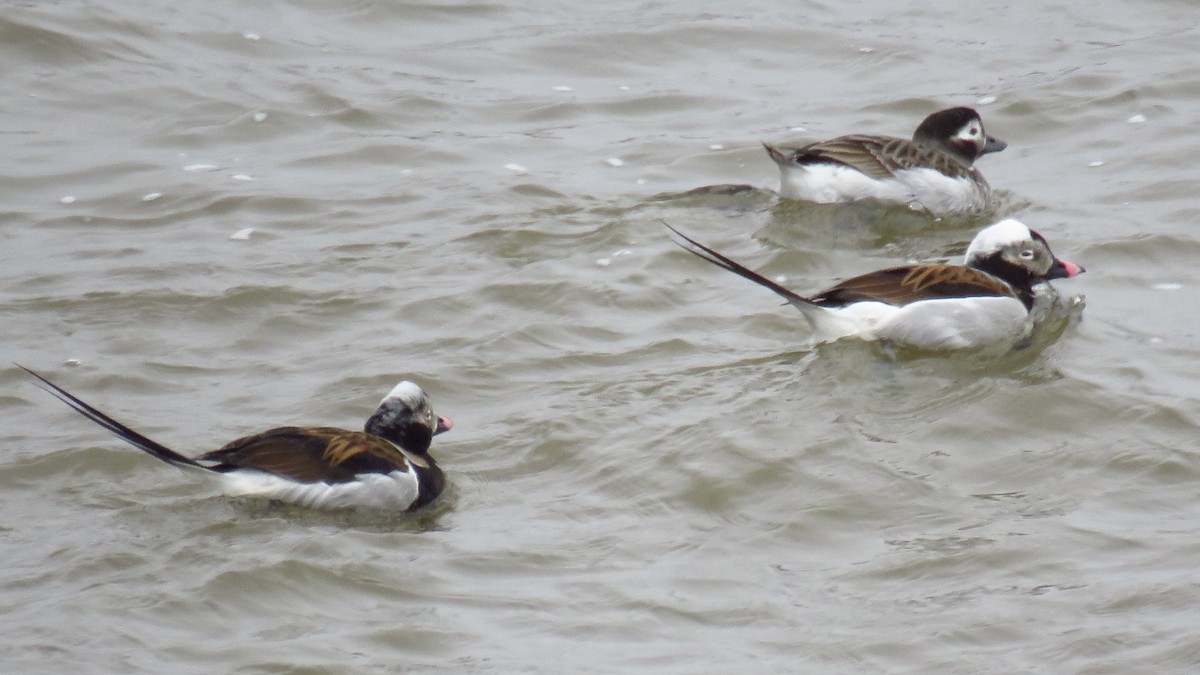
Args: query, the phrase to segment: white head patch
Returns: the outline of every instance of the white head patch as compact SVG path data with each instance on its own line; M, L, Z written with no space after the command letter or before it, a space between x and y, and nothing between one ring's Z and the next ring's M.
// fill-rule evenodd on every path
M412 382L407 380L399 383L382 399L381 405L389 400L395 399L401 401L411 409L415 410L419 408L425 398L425 393L419 386Z
M971 120L965 125L955 134L954 138L965 141L972 142L980 142L984 137L981 121L976 118Z
M966 251L965 258L969 261L977 257L984 257L1001 250L1010 245L1031 240L1032 236L1029 228L1022 223L1014 219L1005 219L982 230L974 238Z

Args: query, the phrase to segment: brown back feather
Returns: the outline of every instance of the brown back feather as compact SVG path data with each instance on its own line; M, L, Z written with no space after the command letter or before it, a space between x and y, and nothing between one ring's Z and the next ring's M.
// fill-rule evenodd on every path
M855 134L844 136L802 147L792 152L791 159L795 164L826 163L838 163L857 170L873 179L882 180L893 177L898 170L916 168L930 168L950 176L964 178L973 175L970 167L963 164L951 155L936 148L905 139L891 137Z
M321 482L336 483L352 481L358 474L371 472L386 473L397 470L406 471L404 460L408 455L386 440L363 432L349 431L331 427L280 427L232 441L220 449L205 454L200 459L218 463L213 470L254 469L305 483Z
M969 267L953 265L924 264L888 268L849 279L811 297L814 303L826 307L840 307L858 301L875 301L897 306L903 306L919 300L944 298L987 297L1017 297L1016 292L1007 284L993 276Z

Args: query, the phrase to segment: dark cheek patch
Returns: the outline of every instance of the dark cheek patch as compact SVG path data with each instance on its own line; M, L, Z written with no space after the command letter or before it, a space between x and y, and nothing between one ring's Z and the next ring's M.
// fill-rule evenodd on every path
M959 154L968 157L974 157L977 153L977 144L969 140L956 138L948 144Z
M411 452L419 453L423 453L427 452L431 444L433 434L431 430L422 424L408 424L398 431L396 435L400 445Z

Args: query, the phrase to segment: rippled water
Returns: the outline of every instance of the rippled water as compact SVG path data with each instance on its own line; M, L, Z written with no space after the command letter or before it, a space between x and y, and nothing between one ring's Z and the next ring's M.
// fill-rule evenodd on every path
M1029 6L753 2L711 11L686 3L397 4L393 3L8 3L0 17L0 172L0 312L7 359L37 369L146 434L193 454L278 423L360 424L398 378L416 378L457 426L434 446L454 485L439 507L418 517L305 511L219 497L70 413L11 366L0 371L7 444L0 470L0 623L3 672L853 672L1191 672L1200 661L1195 625L1200 557L1198 342L1196 196L1200 111L1199 15L1191 2L1101 2ZM899 260L958 256L981 222L934 222L913 214L776 203L777 172L758 142L801 142L860 130L906 135L930 110L972 104L1010 149L980 162L1003 204L1089 273L1058 286L1088 299L1082 319L1005 359L895 358L864 344L802 349L803 321L768 293L696 260L669 242L662 219L804 291ZM700 186L729 183L758 189L684 194Z

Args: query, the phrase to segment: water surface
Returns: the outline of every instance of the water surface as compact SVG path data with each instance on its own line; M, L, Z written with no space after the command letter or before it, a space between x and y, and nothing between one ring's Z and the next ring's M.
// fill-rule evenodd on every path
M116 440L55 402L13 366L0 371L5 454L0 466L0 607L4 672L827 672L1190 672L1196 667L1198 415L1196 136L1200 98L1196 10L1187 2L1020 6L753 2L711 11L686 3L400 4L9 4L1 17L0 317L8 359L36 369L144 433L191 454L279 423L359 425L398 379L415 378L456 426L434 446L454 485L438 508L414 518L365 513L320 513L224 498ZM973 104L1009 149L980 163L1002 198L997 214L1022 218L1089 273L1059 286L1088 300L1081 321L1005 359L898 358L861 343L803 348L803 320L769 293L702 263L670 243L662 219L802 291L901 260L954 258L983 222L776 203L777 172L759 142L796 143L865 130L906 136L931 110ZM684 194L712 184L750 184L748 192Z

